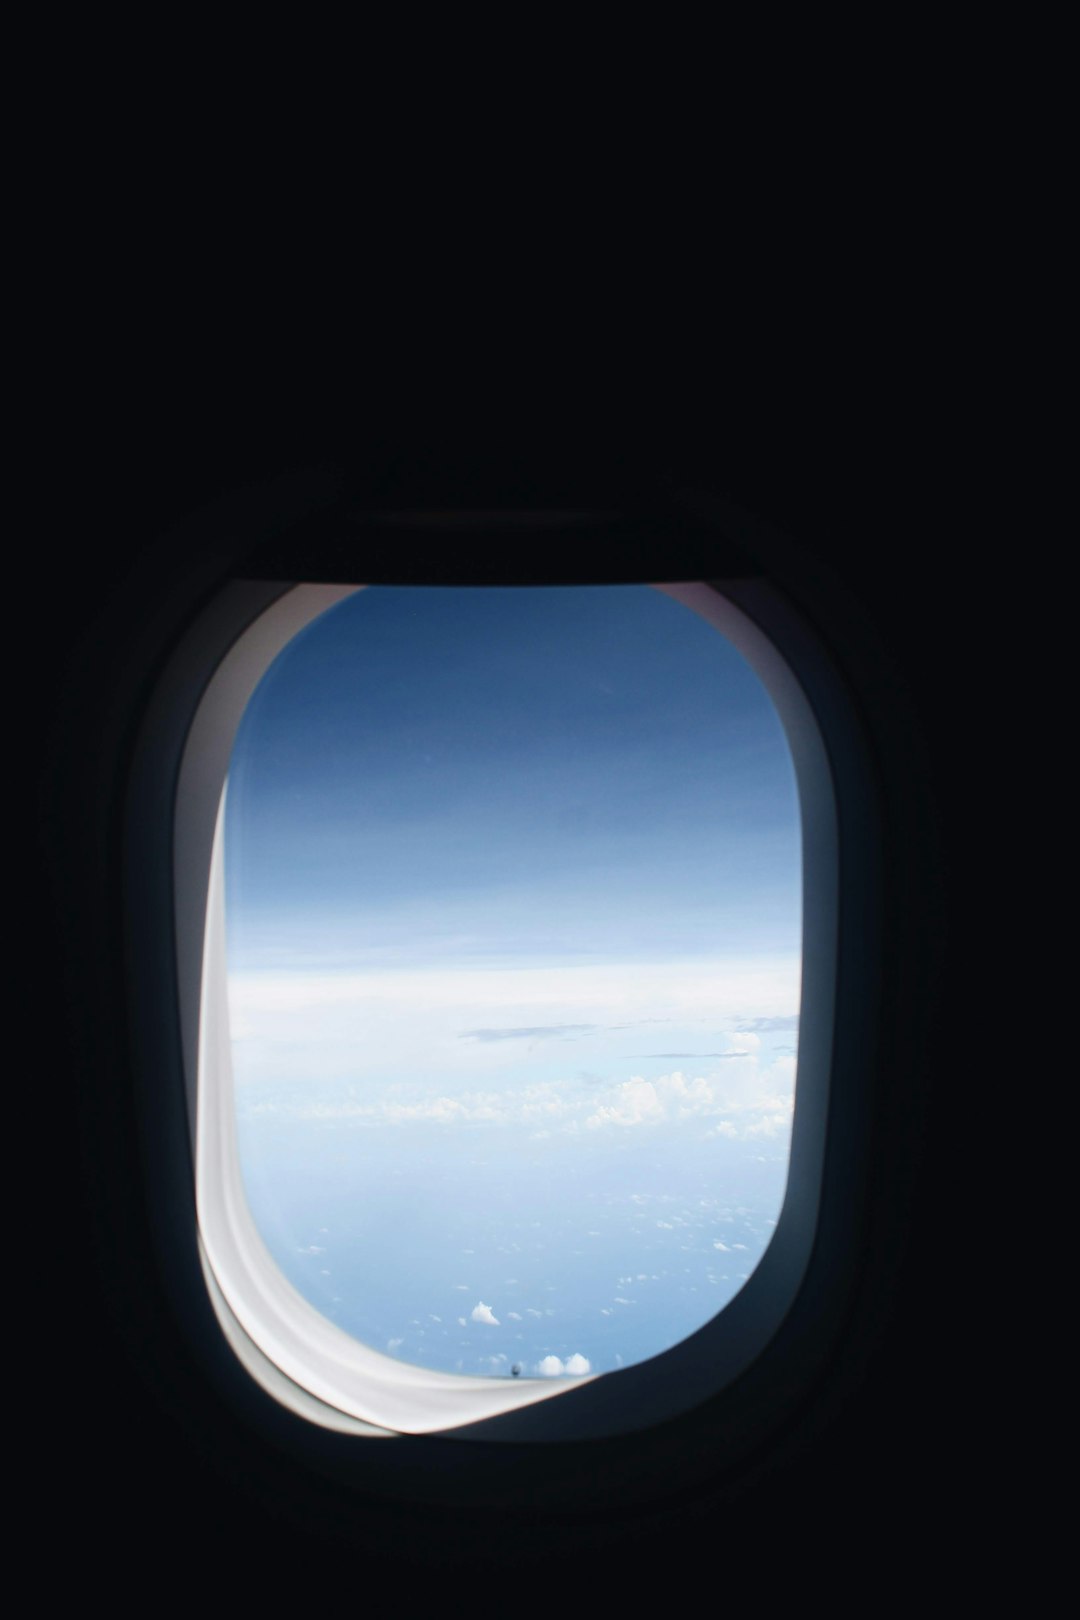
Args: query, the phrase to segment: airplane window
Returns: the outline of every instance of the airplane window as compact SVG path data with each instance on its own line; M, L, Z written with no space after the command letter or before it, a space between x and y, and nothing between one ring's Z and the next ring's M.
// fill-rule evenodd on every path
M688 605L646 585L535 588L370 587L348 594L287 641L247 703L232 747L222 828L232 1122L244 1196L257 1233L290 1289L350 1339L412 1368L505 1381L573 1382L644 1362L687 1338L736 1298L764 1256L784 1204L793 1117L802 958L802 852L798 793L788 739L769 693L740 651Z

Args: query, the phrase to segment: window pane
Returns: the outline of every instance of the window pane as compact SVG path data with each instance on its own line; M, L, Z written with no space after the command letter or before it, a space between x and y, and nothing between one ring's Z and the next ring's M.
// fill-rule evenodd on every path
M704 1324L740 1289L766 1247L783 1201L793 1104L800 959L800 837L794 774L782 727L763 686L735 648L691 610L646 586L536 589L365 588L313 622L276 659L247 707L227 783L226 859L229 986L241 1166L253 1215L275 1260L306 1299L353 1335L391 1355L438 1370L525 1376L605 1371L653 1356Z

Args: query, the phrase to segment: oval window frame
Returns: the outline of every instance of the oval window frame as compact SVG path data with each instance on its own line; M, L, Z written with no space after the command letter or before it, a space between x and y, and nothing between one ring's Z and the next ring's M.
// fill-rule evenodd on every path
M742 1291L701 1329L645 1363L567 1384L541 1380L508 1381L430 1373L360 1345L295 1294L267 1253L246 1209L235 1145L224 964L223 803L229 762L240 717L262 675L287 642L316 617L363 586L285 585L233 581L186 638L187 657L206 660L208 643L218 642L221 657L200 698L184 744L175 797L173 872L178 1012L194 1170L200 1260L206 1290L224 1337L251 1377L274 1400L310 1423L353 1436L430 1435L497 1441L593 1440L624 1434L681 1416L730 1385L760 1356L796 1300L809 1262L818 1225L831 1080L836 992L838 889L836 790L825 741L810 699L774 639L777 625L787 647L798 645L802 629L763 580L655 586L701 615L739 650L764 683L784 726L797 780L802 831L803 899L802 1002L796 1099L787 1192L772 1240Z

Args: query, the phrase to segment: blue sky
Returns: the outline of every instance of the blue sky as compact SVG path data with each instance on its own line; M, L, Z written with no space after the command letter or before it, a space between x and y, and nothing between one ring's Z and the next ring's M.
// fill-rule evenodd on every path
M504 1370L514 1356L529 1371L626 1364L686 1332L688 1294L701 1322L723 1302L717 1258L747 1252L722 1242L724 1220L749 1221L757 1257L782 1199L794 1080L800 938L800 848L794 775L780 723L756 675L719 633L682 604L644 586L549 589L373 588L358 592L310 625L274 663L247 707L227 783L226 868L230 993L242 1163L253 1207L275 1256L308 1298L387 1353L463 1371ZM618 1277L654 1276L689 1276L618 1345L613 1319L631 1306L595 1303ZM609 1202L580 1254L579 1221L544 1198L571 1173ZM538 1291L562 1293L559 1305L498 1302L524 1285L501 1262L525 1231L551 1275L526 1267ZM478 1296L459 1312L447 1294L429 1311L399 1279L410 1268L434 1297L441 1271L477 1271L444 1287ZM423 1143L424 1176L403 1201L394 1181ZM652 1199L679 1205L678 1220L642 1227L641 1209ZM634 1243L672 1248L659 1270L632 1263ZM528 1221L506 1201L512 1187L530 1189ZM415 1264L418 1228L425 1232L425 1264ZM413 1301L396 1324L395 1292ZM727 1267L732 1291L746 1275Z

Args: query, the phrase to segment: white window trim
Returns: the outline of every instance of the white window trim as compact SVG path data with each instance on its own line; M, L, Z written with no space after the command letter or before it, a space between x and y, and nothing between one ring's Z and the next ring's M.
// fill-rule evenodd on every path
M251 621L250 593L239 581L230 587L240 632L209 681L187 736L175 799L174 872L178 988L182 1050L194 1152L200 1255L210 1298L225 1336L251 1376L279 1402L314 1424L361 1436L433 1433L488 1440L597 1438L639 1429L686 1411L724 1388L760 1355L797 1297L814 1239L823 1168L835 994L837 883L837 824L835 796L825 746L810 705L786 661L753 621L759 608L775 616L776 602L759 583L660 585L656 587L705 618L739 650L762 680L784 724L798 782L803 848L802 1008L796 1099L787 1194L772 1240L744 1288L719 1314L672 1349L632 1368L570 1381L539 1379L502 1380L433 1372L395 1360L358 1342L320 1314L285 1279L260 1238L244 1195L236 1142L225 958L223 832L228 767L240 719L258 683L274 658L305 625L361 587L297 585Z

